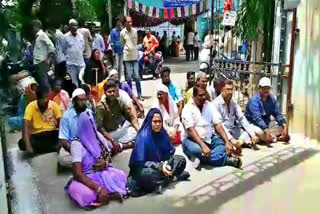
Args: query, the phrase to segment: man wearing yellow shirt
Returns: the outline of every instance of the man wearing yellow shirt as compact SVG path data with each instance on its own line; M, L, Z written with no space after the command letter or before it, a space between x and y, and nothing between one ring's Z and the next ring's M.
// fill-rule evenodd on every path
M36 94L38 99L28 104L25 111L23 128L22 139L18 142L20 150L25 151L31 154L36 153L44 153L53 152L57 151L58 145L58 132L59 122L62 115L59 106L54 102L48 100L47 93L42 90L37 90Z

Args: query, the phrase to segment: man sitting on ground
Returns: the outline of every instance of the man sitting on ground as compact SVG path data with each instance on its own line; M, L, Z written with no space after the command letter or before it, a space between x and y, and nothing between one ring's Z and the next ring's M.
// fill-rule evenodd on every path
M189 89L194 87L195 83L195 72L191 71L190 70L187 74L187 83L185 84L185 88L183 90L183 95L185 99L186 94Z
M99 130L107 140L111 141L114 149L114 153L123 151L123 149L132 148L134 144L134 140L136 136L139 126L138 121L136 116L130 112L130 110L127 105L121 98L117 98L118 89L117 88L117 84L114 80L110 79L104 86L105 94L98 105L97 108L96 122ZM126 95L130 99L128 95L124 91L124 95Z
M162 66L161 73L162 83L169 88L169 93L175 102L178 106L178 110L180 116L181 115L183 107L183 98L181 93L181 89L176 86L170 79L170 75L171 71L169 67L164 66L163 68Z
M193 163L193 166L197 169L199 166L200 162L214 166L223 166L227 165L240 168L242 164L241 159L236 157L232 157L231 155L236 149L228 139L229 139L220 120L221 117L212 103L206 100L206 90L201 87L195 86L193 92L193 97L183 110L182 115L182 122L186 130L183 142L183 151ZM216 130L218 135L214 134Z
M255 132L261 140L268 144L273 142L280 141L288 142L290 139L288 132L288 128L286 120L282 114L281 114L279 106L274 96L272 96L270 92L271 88L271 80L266 77L262 77L259 82L259 92L255 94L250 98L248 103L246 109L245 115L249 121L254 124L254 128ZM271 121L270 116L272 115L278 123L278 125L282 127L281 132L275 134L275 135L271 134L269 126Z
M36 92L37 100L33 101L27 105L24 116L24 120L22 138L19 142L19 146L20 150L25 151L31 154L36 153L43 153L56 152L58 148L58 133L59 121L61 117L61 112L59 106L54 102L49 100L47 96L47 92L38 88Z
M220 114L222 118L223 124L226 128L226 131L233 136L233 139L231 140L232 144L238 148L241 148L242 145L245 144L250 147L256 144L260 140L255 134L253 127L247 120L242 111L240 106L232 99L233 93L233 82L230 80L225 80L220 83L221 93L213 102L213 103Z
M127 83L125 82L120 82L119 78L119 74L118 74L117 70L113 69L112 71L111 69L108 79L112 79L115 80L118 85L118 88L121 90L125 91L129 96L132 100L135 108L137 112L138 118L143 118L144 116L144 109L142 105L139 101L138 99L133 93L131 89Z
M89 111L89 110L86 105L87 101L87 98L84 90L79 88L72 93L72 107L69 108L63 115L60 122L59 137L59 142L62 147L60 148L58 158L59 165L70 168L72 167L72 161L70 151L71 143L77 136L77 130L78 130L77 126L79 115L83 112L87 110Z
M206 73L199 71L196 77L196 86L200 87L206 90L207 91L206 95L206 99L209 101L213 101L214 100L216 96L216 92L213 86L208 85L208 78L206 74ZM189 100L193 97L193 87L188 90L185 96L185 104L187 104Z

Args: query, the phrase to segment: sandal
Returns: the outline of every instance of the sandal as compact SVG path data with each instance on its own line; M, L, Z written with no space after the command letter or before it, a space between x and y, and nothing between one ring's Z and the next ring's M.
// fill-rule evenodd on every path
M240 169L242 165L242 161L241 158L237 157L231 157L229 158L230 160L230 165L234 167L239 169L239 167Z

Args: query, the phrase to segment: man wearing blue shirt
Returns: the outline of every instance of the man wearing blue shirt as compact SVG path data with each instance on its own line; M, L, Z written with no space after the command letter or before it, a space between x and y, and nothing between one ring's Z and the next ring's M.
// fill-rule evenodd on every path
M118 21L116 26L110 33L110 41L112 49L115 54L115 62L114 67L118 72L120 80L121 78L122 67L123 61L123 57L122 52L123 48L121 43L120 40L120 33L122 29L122 23L119 21Z
M272 96L270 92L271 88L271 80L266 77L262 77L259 82L259 92L253 95L250 99L246 107L245 115L249 122L253 123L255 127L254 128L256 133L260 139L268 144L278 141L283 141L287 142L291 139L288 133L288 129L286 120L282 114L281 115L280 109L274 96ZM272 115L278 123L278 125L282 127L281 134L278 136L274 136L270 133L269 125L271 121L270 116Z
M59 152L58 161L61 166L72 168L72 163L70 151L71 143L77 136L77 122L80 114L84 111L88 110L86 104L87 100L85 92L83 89L77 89L72 93L72 98L73 106L66 111L60 121L59 136L59 142L62 147L61 148Z

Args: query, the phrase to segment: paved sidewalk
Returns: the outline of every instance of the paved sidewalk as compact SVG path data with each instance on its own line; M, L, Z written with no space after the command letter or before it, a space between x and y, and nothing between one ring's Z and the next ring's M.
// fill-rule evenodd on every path
M167 213L184 214L207 213L205 214L218 213L224 214L233 213L266 213L270 214L283 213L297 214L304 213L317 213L319 201L320 186L319 182L320 174L320 149L318 145L314 145L302 137L293 134L291 144L286 145L282 143L274 144L272 149L261 145L259 151L244 149L243 154L243 170L226 167L219 168L205 167L198 171L194 169L188 160L187 169L191 175L190 180L173 184L166 189L162 195L151 194L140 198L130 198L121 205L114 201L107 206L92 211L89 213L120 214L130 213L151 214L162 214ZM29 214L46 213L50 214L63 213L79 213L86 212L78 208L66 195L63 188L71 176L71 172L57 173L57 154L53 153L29 158L19 151L16 144L22 133L8 134L9 151L12 167L11 184L13 188L13 199L12 207L13 213ZM170 59L168 65L173 67L172 79L180 86L184 86L186 72L197 68L197 62L186 62L181 60L174 64ZM142 81L143 95L147 98L143 103L146 108L150 108L152 101L151 96L155 97L155 87L159 80ZM128 163L131 151L125 151L113 159L114 165L128 172ZM177 154L183 154L181 146L177 146Z

